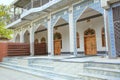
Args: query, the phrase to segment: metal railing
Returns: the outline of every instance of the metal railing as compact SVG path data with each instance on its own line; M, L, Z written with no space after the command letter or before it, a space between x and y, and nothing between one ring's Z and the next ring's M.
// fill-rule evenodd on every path
M39 7L44 5L50 1L48 0L33 0L33 1L28 3L28 4L23 7L24 9L29 10L29 9Z
M23 7L21 14L16 15L14 17L13 16L9 22L6 23L9 24L19 19L20 17L20 15L33 8L35 8L40 7L44 5L50 1L52 0L34 0L30 2Z

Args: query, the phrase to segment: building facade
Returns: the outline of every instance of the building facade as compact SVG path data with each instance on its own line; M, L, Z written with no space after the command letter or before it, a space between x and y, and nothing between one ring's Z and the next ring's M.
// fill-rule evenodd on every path
M32 56L41 54L42 55L54 55L71 54L75 56L80 55L78 54L91 55L97 55L102 54L107 55L111 58L115 58L118 56L120 56L119 37L119 15L120 10L119 6L120 6L119 0L67 0L18 0L17 1L13 3L14 7L14 17L11 21L6 27L14 30L14 39L13 41L17 43L25 43L30 44L30 55ZM22 10L20 15L18 16L17 12L16 12L18 8Z

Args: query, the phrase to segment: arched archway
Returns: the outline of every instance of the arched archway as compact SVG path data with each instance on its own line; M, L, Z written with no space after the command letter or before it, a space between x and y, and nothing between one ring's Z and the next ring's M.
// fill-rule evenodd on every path
M15 39L15 42L18 42L19 44L20 40L20 35L18 33Z
M42 37L41 39L41 43L46 43L46 41L45 37Z
M37 44L39 43L38 38L37 40L36 38L34 43Z
M40 39L39 40L39 42L36 42L35 47L34 45L35 49L34 52L35 50L35 55L47 55L48 54L47 49L47 36L48 32L47 34L47 28L43 25L39 25L39 27L37 27L36 31L35 29L35 36L34 34L35 38L36 39ZM38 40L37 40L37 41L38 41Z
M84 33L85 30L89 28L90 29L95 29L96 31L95 39L97 47L96 49L98 50L95 50L94 54L98 53L99 54L104 54L104 53L106 49L101 46L102 45L101 38L101 29L103 25L104 27L104 18L103 14L96 10L92 8L88 7L84 9L82 13L80 13L77 19L76 24L76 32L78 32L82 35L80 35L80 39L79 43L80 41L80 46L81 46L78 50L77 48L77 52L81 54L86 53L85 45L89 44L91 43L85 43L85 40L83 39L87 39L83 36L85 36ZM92 53L94 52L92 52L91 55L94 55Z
M52 25L53 29L53 41L54 39L53 44L54 48L53 46L54 50L54 55L68 54L70 53L70 46L68 45L70 45L69 41L70 43L69 36L70 38L69 33L69 26L67 21L62 17L58 17L56 23L55 22L53 27Z
M106 42L105 37L105 33L104 26L101 31L102 41L102 47L106 47Z
M60 55L62 46L62 36L59 32L55 32L57 33L54 33L54 54L56 55Z
M62 39L62 35L58 32L57 32L55 33L54 34L54 40L57 40Z
M94 30L90 28L88 29L84 32L84 45L85 49L84 47L85 51L85 54L88 55L96 55L97 51L96 46L96 35L95 30Z
M30 43L30 34L28 30L26 30L24 34L24 43Z

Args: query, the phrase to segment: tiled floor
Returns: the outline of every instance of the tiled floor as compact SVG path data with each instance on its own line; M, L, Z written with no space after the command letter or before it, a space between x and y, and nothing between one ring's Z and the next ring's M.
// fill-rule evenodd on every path
M45 80L47 79L40 78L36 76L31 75L20 72L8 69L0 67L0 80Z

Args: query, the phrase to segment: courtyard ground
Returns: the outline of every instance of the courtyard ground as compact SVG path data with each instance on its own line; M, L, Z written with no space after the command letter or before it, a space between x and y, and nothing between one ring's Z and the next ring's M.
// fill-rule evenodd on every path
M27 74L13 70L11 70L7 68L0 67L0 80L45 80L36 76L33 76L29 74Z

